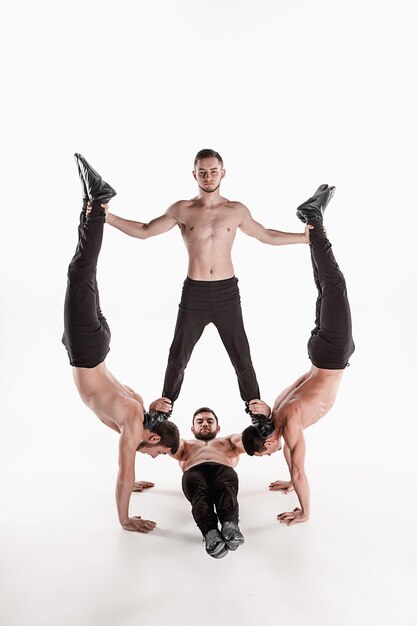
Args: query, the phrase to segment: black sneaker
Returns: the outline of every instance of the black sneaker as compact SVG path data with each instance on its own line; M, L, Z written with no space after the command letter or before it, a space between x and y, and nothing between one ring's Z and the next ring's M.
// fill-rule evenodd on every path
M205 544L205 548L207 553L214 558L218 559L222 558L227 555L228 549L218 529L214 529L207 532L204 538Z
M245 410L251 418L252 425L254 426L258 433L262 438L266 438L270 436L275 430L275 426L270 416L268 417L262 414L255 414L250 410L248 401L244 403L246 404Z
M221 532L221 536L222 536L228 549L233 551L237 549L238 547L244 543L244 537L239 528L237 523L230 521L226 521L222 526Z

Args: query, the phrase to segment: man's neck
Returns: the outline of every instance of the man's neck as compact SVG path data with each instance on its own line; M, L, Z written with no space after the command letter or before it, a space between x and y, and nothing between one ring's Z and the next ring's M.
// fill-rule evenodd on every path
M221 203L224 199L220 194L219 189L218 189L211 193L208 193L201 189L199 189L198 198L201 204L205 207L209 208L217 205Z

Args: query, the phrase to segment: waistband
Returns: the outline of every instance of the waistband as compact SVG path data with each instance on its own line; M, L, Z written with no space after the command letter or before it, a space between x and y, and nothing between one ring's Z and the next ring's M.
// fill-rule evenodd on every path
M223 286L234 285L238 283L238 278L234 276L228 279L217 280L215 281L210 281L194 280L187 276L183 284L187 284L193 286L206 287L206 288Z
M190 471L193 470L207 466L227 467L231 467L229 466L221 463L215 462L211 462L207 461L205 462L196 464L184 471L184 475L185 474Z

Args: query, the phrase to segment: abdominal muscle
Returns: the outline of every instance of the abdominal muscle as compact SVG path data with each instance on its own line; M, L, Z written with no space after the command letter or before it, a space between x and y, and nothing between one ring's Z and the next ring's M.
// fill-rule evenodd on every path
M188 275L193 280L211 281L228 279L234 276L234 270L231 256L231 252L236 232L237 225L223 218L211 221L196 221L194 226L183 225L182 234L189 256Z

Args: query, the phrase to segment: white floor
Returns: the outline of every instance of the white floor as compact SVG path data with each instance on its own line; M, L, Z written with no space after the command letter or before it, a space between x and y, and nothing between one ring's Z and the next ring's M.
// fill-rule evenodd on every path
M256 620L272 625L281 621L302 626L414 625L417 606L415 596L416 556L416 465L412 442L403 440L401 455L385 447L389 438L384 435L356 447L348 438L354 421L354 432L369 415L351 412L347 384L340 402L322 423L308 433L308 471L312 495L312 517L308 523L293 527L280 526L275 515L296 505L295 496L268 492L267 483L286 474L283 459L277 454L269 458L242 457L239 466L241 527L246 540L244 545L219 562L207 556L180 485L181 473L175 461L164 456L155 460L138 454L137 477L156 482L154 489L132 496L132 513L157 521L157 529L148 536L125 532L117 524L113 494L116 469L117 435L104 428L76 399L70 399L63 415L55 414L46 406L26 420L27 435L11 437L3 449L6 473L2 475L1 570L1 613L4 626L74 626L129 626L144 621L157 625L175 623L225 626L233 621L250 625ZM64 418L70 411L78 411L73 420ZM407 472L400 461L401 457L406 459ZM41 438L38 425L43 423Z

